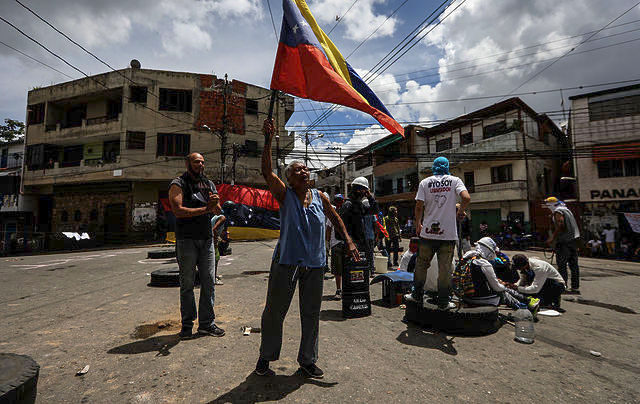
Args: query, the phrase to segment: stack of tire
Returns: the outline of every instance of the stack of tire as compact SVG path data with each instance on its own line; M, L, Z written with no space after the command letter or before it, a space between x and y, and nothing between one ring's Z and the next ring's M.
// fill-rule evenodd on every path
M33 359L28 356L8 353L0 353L0 403L35 403L37 391L37 382L39 374L39 366Z
M147 259L156 259L171 258L176 257L176 253L175 249L160 249L158 250L154 250L148 251Z
M162 268L151 272L151 278L150 282L147 286L158 287L180 287L179 274L179 267L170 267L168 268ZM196 270L195 285L199 285L200 283L199 274Z
M491 334L497 331L501 325L498 315L498 308L494 306L461 307L456 309L446 310L439 309L437 305L426 302L418 302L409 294L404 296L403 300L406 305L406 312L405 317L407 321L419 325L423 327L443 331L455 335L464 335L475 336Z
M369 286L369 264L362 252L360 261L354 261L350 258L345 258L342 277L342 309L343 317L348 318L352 318L363 317L371 315L371 306Z

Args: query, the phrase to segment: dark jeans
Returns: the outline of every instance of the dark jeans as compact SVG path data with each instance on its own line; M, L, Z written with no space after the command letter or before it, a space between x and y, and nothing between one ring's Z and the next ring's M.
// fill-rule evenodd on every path
M394 267L399 265L398 260L399 246L399 242L400 238L398 237L391 237L389 240L387 247L388 257L388 262L391 263L391 254L393 251L393 263Z
M567 285L568 285L567 263L571 271L571 287L574 289L579 289L579 271L576 239L569 242L558 242L556 245L556 255L558 270Z
M180 306L182 326L191 328L199 312L199 328L210 328L214 323L215 316L214 309L214 292L215 258L213 238L206 240L176 240L176 254L179 267L180 295ZM194 286L196 271L197 266L201 282L198 313L196 309L194 290Z
M535 296L540 297L542 306L551 306L560 307L561 297L562 294L565 290L565 285L558 281L557 280L547 279L539 293Z
M365 251L366 257L369 267L370 274L374 273L374 254L375 240L373 239L369 239L365 240Z
M322 301L323 281L323 269L286 265L282 265L275 261L272 261L269 278L266 304L262 316L261 324L262 328L261 335L260 358L269 361L273 361L279 359L282 344L283 324L298 282L299 282L299 301L302 333L297 362L304 366L317 362L318 352L319 315Z

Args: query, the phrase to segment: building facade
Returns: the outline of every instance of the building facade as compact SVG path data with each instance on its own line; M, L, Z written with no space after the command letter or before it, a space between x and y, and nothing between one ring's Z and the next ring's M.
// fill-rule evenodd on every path
M24 192L38 196L39 207L36 224L44 232L88 231L104 242L129 241L134 234L153 234L159 223L165 221L162 206L166 203L169 181L185 172L184 156L192 152L200 152L206 158L205 174L215 182L235 183L252 186L264 186L260 172L260 155L264 142L261 127L269 107L270 90L235 80L229 81L211 75L143 69L132 60L132 67L91 77L33 90L28 93L28 110L24 183ZM293 97L280 96L273 112L278 136L288 139L284 126L294 110ZM281 159L289 150L280 150Z
M624 213L640 213L640 85L633 85L578 95L570 97L571 107L570 132L574 149L574 165L578 188L578 198L582 211L582 225L586 240L601 232L606 223L617 229L619 236L626 235L630 238L634 234Z
M463 180L471 195L470 215L472 226L472 239L478 239L480 223L487 223L491 235L502 232L502 225L507 223L527 231L534 230L543 234L549 226L547 215L540 207L544 198L557 193L560 182L561 161L569 159L567 144L563 133L548 117L538 114L519 98L511 98L504 101L459 117L424 131L426 152L431 158L418 162L422 178L430 175L433 158L440 155L449 157L452 174Z
M31 195L25 195L20 192L22 168L24 149L24 140L19 140L0 145L0 254L6 254L24 251L31 251L41 249L41 238L34 234L34 214L37 208L37 201Z

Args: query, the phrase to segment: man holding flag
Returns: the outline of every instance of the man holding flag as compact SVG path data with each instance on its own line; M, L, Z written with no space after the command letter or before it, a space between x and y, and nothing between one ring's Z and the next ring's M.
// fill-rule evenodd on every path
M280 38L271 84L272 94L270 110L264 127L265 141L262 162L262 172L271 192L280 204L281 216L281 227L280 238L273 259L265 308L263 312L260 355L254 372L262 377L275 375L268 363L279 358L282 339L282 327L297 281L300 280L300 298L302 334L298 358L302 371L309 377L322 378L324 372L317 367L319 314L322 294L322 268L325 263L325 239L324 234L325 212L345 239L346 249L355 260L359 260L359 254L344 225L327 197L309 188L308 169L299 162L291 162L286 171L288 187L272 172L271 159L271 141L274 130L271 118L277 89L299 97L344 105L370 114L392 133L405 134L402 126L395 121L381 102L345 60L335 46L318 25L304 0L283 0L284 13Z

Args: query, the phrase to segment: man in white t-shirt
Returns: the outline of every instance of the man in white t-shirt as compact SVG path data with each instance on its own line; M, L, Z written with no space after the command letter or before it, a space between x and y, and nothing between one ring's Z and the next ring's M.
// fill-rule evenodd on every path
M615 252L615 247L616 229L612 228L610 224L606 224L604 229L602 233L603 233L605 239L605 243L608 255L612 256Z
M450 276L453 268L452 263L455 244L458 239L456 219L456 207L457 197L461 197L460 208L457 214L460 218L464 217L466 208L470 202L470 195L461 179L449 174L449 161L444 157L439 157L434 160L432 168L433 175L421 181L416 196L415 216L416 232L420 239L418 254L414 276L415 298L421 302L428 269L433 256L437 253L438 269L438 306L442 309L447 309L455 307L449 300L450 294Z

